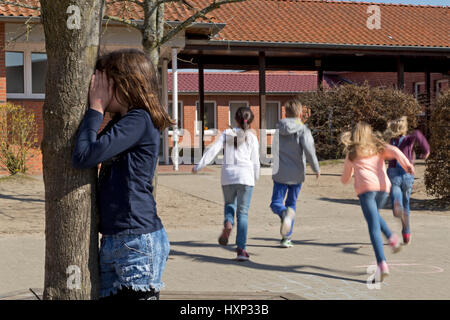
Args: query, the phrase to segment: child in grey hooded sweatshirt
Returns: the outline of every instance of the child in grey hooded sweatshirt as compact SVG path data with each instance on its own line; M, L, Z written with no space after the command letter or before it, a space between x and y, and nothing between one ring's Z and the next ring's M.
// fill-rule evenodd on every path
M305 178L306 160L310 164L318 179L320 175L319 163L316 156L314 142L311 132L303 123L300 118L303 106L300 101L293 99L286 103L285 107L286 117L278 122L277 126L278 132L273 141L273 152L274 156L273 173L272 177L274 182L273 193L270 206L273 212L279 216L281 220L281 225L280 232L282 236L281 243L281 247L287 248L292 246L291 240L296 210L296 204L298 195ZM284 201L287 192L286 202Z

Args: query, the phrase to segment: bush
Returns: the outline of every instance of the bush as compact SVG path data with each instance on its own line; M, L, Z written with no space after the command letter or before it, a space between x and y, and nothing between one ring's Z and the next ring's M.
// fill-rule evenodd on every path
M430 147L431 151L429 157L426 161L425 182L427 193L445 201L450 203L450 132L449 128L450 124L450 89L440 95L436 102L430 121Z
M37 127L33 113L27 111L21 106L10 104L6 104L4 105L0 105L0 163L8 170L10 174L15 174L19 172L24 173L27 171L26 162L28 152L37 142Z
M422 108L413 96L398 90L387 88L373 88L366 83L360 86L352 84L339 86L327 91L320 91L301 94L298 98L307 106L311 109L311 115L307 121L308 127L312 130L316 145L317 154L320 160L335 159L344 158L343 147L340 143L339 138L341 133L350 130L359 121L364 121L370 124L377 131L383 132L386 128L388 121L398 118L404 115L408 117L409 126L414 128L417 124L417 115L421 112Z

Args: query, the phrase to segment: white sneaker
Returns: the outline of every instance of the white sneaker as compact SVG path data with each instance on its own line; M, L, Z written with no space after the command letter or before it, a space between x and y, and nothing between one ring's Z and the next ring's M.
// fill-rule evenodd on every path
M283 238L280 242L280 247L285 248L289 248L293 247L293 245L291 239L285 238Z
M295 212L292 208L288 207L282 220L281 225L280 232L283 237L289 234L290 231L292 226L292 223L295 218Z

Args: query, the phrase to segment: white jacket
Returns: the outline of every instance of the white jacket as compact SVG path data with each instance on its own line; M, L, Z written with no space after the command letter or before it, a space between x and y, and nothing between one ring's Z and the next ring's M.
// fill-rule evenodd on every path
M249 130L245 132L239 128L225 130L215 142L212 146L208 148L199 163L195 166L195 170L199 170L205 167L213 161L222 149L225 147L225 151L223 161L221 175L221 181L222 185L238 184L254 186L259 177L260 166L259 155L259 144L256 136ZM237 146L235 149L235 136L237 141Z

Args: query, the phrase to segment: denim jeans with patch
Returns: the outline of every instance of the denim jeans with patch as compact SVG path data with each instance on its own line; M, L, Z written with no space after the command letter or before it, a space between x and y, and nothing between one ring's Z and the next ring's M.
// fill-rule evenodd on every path
M164 285L161 279L170 250L170 246L168 238L164 228L151 233L138 235L103 235L101 239L100 256L100 272L101 284L100 297L105 297L111 294L116 294L118 290L124 287L132 289L136 291L148 291L153 290L159 292Z
M390 192L390 197L393 209L394 207L394 203L399 203L403 209L405 214L405 224L403 227L402 234L410 233L410 225L409 221L410 211L410 198L412 191L414 180L414 176L410 174L406 173L402 167L397 167L393 168L388 168L387 173L392 184Z

